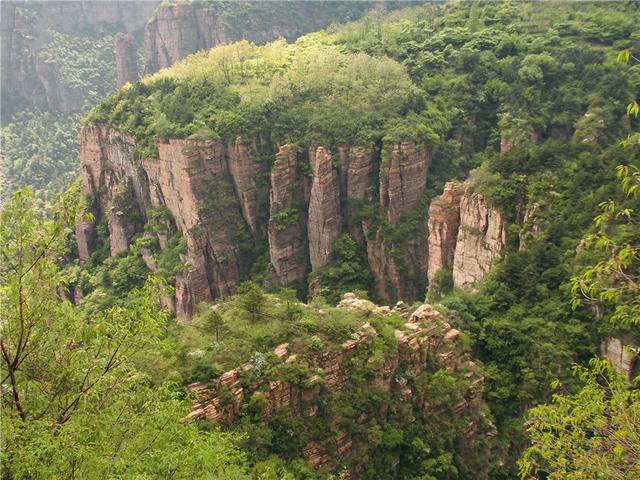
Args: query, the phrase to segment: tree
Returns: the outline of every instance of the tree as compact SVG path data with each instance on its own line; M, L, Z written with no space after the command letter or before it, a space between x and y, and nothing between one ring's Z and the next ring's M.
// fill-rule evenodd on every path
M155 388L146 376L132 367L134 354L156 345L166 326L166 319L158 305L159 291L152 282L140 289L133 289L119 305L91 314L71 304L59 292L64 285L60 264L68 253L73 226L82 209L79 185L75 185L55 205L46 209L29 189L21 190L5 206L0 217L0 253L3 259L0 275L0 343L2 387L2 461L5 478L19 479L131 477L158 478L190 478L205 474L210 478L244 478L244 457L233 444L234 438L218 432L202 435L195 425L180 422L189 409L180 386L170 382Z
M539 406L529 412L528 431L532 444L519 462L522 478L538 478L543 475L550 480L568 479L572 480L585 479L629 480L640 477L640 391L630 389L626 381L607 361L593 359L589 368L577 368L577 374L586 385L575 395L556 395L552 404Z
M225 324L224 319L217 305L209 305L203 302L196 307L202 322L201 327L205 332L214 334L216 341L219 341L219 335Z
M530 411L527 431L533 444L524 454L519 463L522 478L536 478L541 474L550 479L631 479L640 477L640 392L629 384L607 361L595 358L590 363L590 368L575 367L577 375L585 384L575 395L555 395L552 404L540 406ZM640 168L634 165L621 165L617 169L623 192L633 202L629 205L621 205L612 200L600 204L602 213L594 219L599 232L587 238L587 244L592 245L603 254L604 258L573 280L573 306L577 307L586 299L588 303L596 303L614 309L609 321L614 327L630 330L637 335L640 324L640 231L637 211L633 208L640 193ZM638 384L639 376L632 382Z
M251 321L255 323L262 314L263 314L266 303L266 297L263 291L255 282L249 281L240 284L238 288L240 306L248 313Z

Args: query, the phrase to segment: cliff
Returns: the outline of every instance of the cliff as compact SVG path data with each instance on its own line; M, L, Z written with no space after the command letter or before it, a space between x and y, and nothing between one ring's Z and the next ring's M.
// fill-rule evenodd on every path
M430 283L440 269L452 269L453 283L455 287L465 287L482 279L489 271L494 262L500 258L507 242L507 224L504 215L497 209L490 207L482 194L473 191L473 186L469 181L463 185L450 181L445 187L443 194L432 202L429 212L429 268L428 275Z
M119 30L131 33L142 30L159 2L149 1L142 2L126 1L115 2L71 1L54 2L1 2L2 27L0 43L1 57L3 118L22 108L35 108L65 112L81 111L90 89L97 89L91 82L103 84L108 78L82 78L82 85L66 81L63 64L66 58L52 58L46 51L53 41L52 32L71 36L78 39L96 41ZM112 47L101 45L102 50L113 52ZM106 90L115 89L115 83Z
M309 150L310 178L301 173L297 152L289 145L280 146L277 154L265 154L265 146L237 137L232 141L183 139L157 143L157 157L140 158L134 138L111 127L100 125L85 127L81 136L81 158L84 192L91 200L96 222L106 222L109 238L97 238L96 225L85 221L78 223L76 233L80 259L87 260L100 242L108 241L111 256L125 251L139 233L157 237L158 255L166 246L172 228L159 232L156 227L150 228L151 217L161 210L169 214L168 224L184 237L187 246L182 258L184 267L175 280L175 310L179 315L190 315L196 303L232 295L240 281L247 279L256 257L253 253L258 245L268 246L269 281L280 286L304 279L309 271L315 271L332 262L336 240L345 231L351 231L366 249L379 292L384 298L413 300L423 295L427 258L426 236L422 229L400 238L386 238L381 227L374 231L370 218L357 218L357 202L374 202L372 192L379 154L372 148L341 146L335 156L322 145ZM393 146L390 163L379 168L380 214L397 225L408 215L416 213L424 193L429 158L427 150L406 142ZM341 162L338 170L334 157Z
M261 368L250 362L221 374L217 379L191 384L189 388L196 398L188 418L192 420L206 419L230 429L242 417L254 415L253 419L274 429L280 418L300 417L301 430L294 432L302 440L298 452L288 450L288 455L300 454L317 469L331 472L348 465L350 478L365 478L366 462L376 449L362 433L376 425L411 430L432 415L454 427L454 437L470 445L493 430L481 412L484 380L462 346L460 332L451 327L440 313L427 304L421 305L393 331L392 339L382 340L384 317L395 314L387 307L378 307L347 292L337 308L369 315L372 323L364 322L351 338L337 346L320 351L300 350L296 343L283 343L274 348L272 375L257 374L256 369ZM423 383L436 372L456 378L464 385L458 393L448 397L450 404L443 405ZM349 398L357 398L364 393L377 399L373 410L364 404L355 404L348 415L343 411ZM392 463L385 467L401 469L404 459L399 452ZM297 372L295 377L280 372Z
M152 73L169 66L195 52L209 49L217 45L245 39L258 44L265 43L283 37L291 41L306 33L321 29L334 22L354 19L371 6L364 2L323 2L319 1L293 2L282 1L266 2L255 2L239 1L228 5L216 2L198 2L159 6L145 29L144 42L146 64L144 73Z
M137 51L134 37L129 33L119 32L114 38L116 66L117 89L128 83L133 83L139 79L137 60Z
M381 163L379 175L379 207L381 215L386 223L382 228L372 229L371 221L364 221L364 226L367 238L367 255L374 277L378 295L383 298L415 299L423 295L427 270L427 250L425 226L421 218L408 219L410 215L419 214L427 182L427 174L429 166L429 152L425 146L418 147L411 142L401 142L391 145L389 158ZM408 233L398 228L401 224L406 228L406 220L413 221L413 227Z

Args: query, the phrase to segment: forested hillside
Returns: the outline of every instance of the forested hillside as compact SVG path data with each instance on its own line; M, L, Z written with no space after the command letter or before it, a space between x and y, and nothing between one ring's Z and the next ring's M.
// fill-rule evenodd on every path
M311 1L305 2L246 2L198 1L194 2L126 1L31 1L11 0L2 3L2 83L2 167L3 197L28 184L42 196L59 193L77 174L80 120L91 108L128 81L135 82L143 71L149 73L168 66L194 52L245 38L258 43L264 43L282 37L293 40L305 33L339 22L356 19L374 4L367 2L342 1L336 2ZM398 8L402 2L382 2L380 8Z
M10 265L3 272L2 301L10 315L3 328L3 400L8 478L102 477L116 458L113 475L156 478L387 479L636 478L639 472L638 367L640 272L638 97L640 85L640 8L634 2L471 2L419 5L394 11L373 10L357 21L261 46L243 40L198 53L123 88L92 109L84 121L80 138L81 178L49 214L29 191L21 191L2 212L2 250ZM36 300L24 293L43 290ZM45 133L65 136L67 129Z

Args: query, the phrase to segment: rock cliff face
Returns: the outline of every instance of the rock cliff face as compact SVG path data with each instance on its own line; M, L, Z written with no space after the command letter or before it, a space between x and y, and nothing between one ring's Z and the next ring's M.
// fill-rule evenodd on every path
M339 237L341 229L340 202L340 195L338 174L332 163L332 155L322 146L316 148L312 148L309 153L312 172L312 181L309 205L308 232L310 259L313 271L327 264L333 254L335 242Z
M367 252L369 267L373 273L380 297L411 300L423 296L427 269L426 225L418 220L411 231L402 231L406 216L417 213L424 194L429 158L427 148L418 148L407 142L393 146L388 164L379 167L379 148L340 146L333 155L326 147L318 146L309 150L310 177L290 145L281 145L277 154L270 153L269 147L237 137L232 141L173 140L157 144L157 158L139 158L133 137L106 126L91 126L84 129L81 136L81 160L85 194L91 199L96 221L107 221L111 255L127 250L135 234L142 233L151 209L168 211L171 224L184 236L187 248L183 258L184 271L176 280L176 313L189 315L196 303L233 294L238 282L247 278L257 246L267 244L270 267L269 284L284 285L305 279L306 274L332 262L336 241L344 231L350 232ZM78 222L76 233L80 258L86 261L91 255L98 240L95 227L90 221ZM401 235L385 233L385 228L373 224L373 214L361 215L361 208L376 208L388 224L387 230L400 229ZM161 250L167 247L168 234L156 232ZM274 160L270 168L267 159L271 154ZM375 197L376 187L380 195L379 203Z
M384 298L416 298L424 292L424 281L427 271L427 251L425 225L418 222L418 232L398 238L385 236L382 228L372 232L370 222L363 225L367 234L367 250L368 258L376 283L377 293ZM426 186L429 163L429 155L426 147L417 147L408 141L392 145L390 156L380 167L379 191L380 213L391 227L398 225L404 217L418 208L422 200Z
M95 39L116 27L128 32L135 32L143 28L159 2L151 1L140 2L130 1L108 2L78 1L61 1L57 2L1 2L2 27L0 43L3 116L25 107L64 112L72 112L81 110L88 92L62 83L58 67L48 61L42 53L43 47L51 41L51 31L83 37L91 37L95 32Z
M344 393L352 391L351 375L361 362L365 364L373 361L371 346L380 334L368 323L364 323L358 331L335 351L310 354L293 352L290 344L282 344L275 348L274 355L284 364L314 367L312 376L302 382L279 379L255 383L247 382L248 374L254 367L248 363L228 371L212 382L201 382L190 385L190 389L197 397L188 419L207 419L227 427L236 421L243 405L253 396L260 395L266 400L261 412L262 421L268 424L275 413L305 417L310 423L318 414L318 400L322 402L324 411L329 411ZM451 408L454 417L450 421L461 421L460 437L468 442L481 435L480 428L491 428L480 412L484 381L473 363L469 361L459 339L461 333L451 327L443 316L427 304L423 304L411 315L404 327L395 330L396 346L388 352L382 367L357 388L376 391L381 400L377 421L384 422L392 416L391 410L403 409L407 413L405 420L411 424L420 413L438 413L433 410L434 399L414 381L424 373L444 369L450 374L465 376L467 389ZM342 418L323 418L334 432L333 436L321 438L317 431L310 435L308 442L302 449L303 456L318 469L331 472L341 465L353 465L348 478L361 478L359 471L363 459L356 454L367 448L365 436L352 436L349 424L343 424ZM345 294L345 299L337 307L362 311L361 303L371 303L356 298L354 294ZM356 423L363 425L369 420L367 413L361 413ZM385 314L390 309L374 306L373 315ZM301 430L297 435L309 435Z
M638 356L626 347L638 345L630 338L622 338L608 337L603 339L600 346L601 354L612 362L616 369L628 379L633 378Z
M237 237L247 228L241 214L240 205L233 188L228 157L235 147L212 141L173 140L158 144L158 158L137 159L134 141L127 135L105 126L86 127L81 134L81 158L83 169L83 188L86 195L96 200L92 206L98 218L106 217L112 255L127 249L134 234L142 231L144 219L150 207L162 207L169 211L178 229L186 239L187 251L183 259L187 271L176 282L176 313L189 315L196 303L233 294L241 273L242 261ZM92 223L80 222L77 227L76 236L81 259L86 259L91 254L95 238L95 232ZM159 238L160 245L166 244L166 239Z
M488 206L486 201L481 194L471 192L468 184L460 203L460 225L456 243L453 267L453 279L455 287L463 287L475 283L484 277L489 271L494 262L499 259L507 241L506 232L507 223L501 212Z
M323 28L338 20L344 21L348 19L338 13L335 5L331 5L326 2L310 1L296 4L284 1L264 2L248 2L242 1L229 5L220 4L216 2L183 4L160 6L148 24L145 31L145 73L151 73L169 66L190 54L200 50L206 50L220 44L246 39L254 43L264 43L283 37L290 41L306 33ZM365 4L350 4L350 8L353 12L352 20L369 7Z
M489 206L481 194L473 192L471 183L461 185L450 181L445 187L444 193L432 202L429 212L429 266L428 277L431 282L441 268L452 268L454 287L465 287L482 279L489 271L494 262L500 258L507 241L506 233L507 225L504 215L498 210Z
M304 185L305 181L298 169L297 156L291 145L282 145L275 157L275 161L270 174L271 185L270 200L270 217L268 223L268 234L270 257L270 262L273 269L276 282L281 285L285 285L294 281L304 278L308 263L308 248L306 236L306 215L304 209L306 202Z
M432 202L429 209L428 229L429 233L428 250L428 281L432 282L436 273L443 268L452 269L460 222L460 203L463 192L462 185L456 182L448 182L445 186L443 194Z
M138 80L137 50L134 37L129 33L119 32L114 38L116 65L117 88L119 88L128 83L133 83Z

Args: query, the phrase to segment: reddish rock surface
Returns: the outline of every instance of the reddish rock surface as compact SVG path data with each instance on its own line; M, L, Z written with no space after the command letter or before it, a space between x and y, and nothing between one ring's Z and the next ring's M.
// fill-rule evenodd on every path
M380 169L380 186L379 191L381 208L387 221L392 224L397 224L401 218L419 206L426 187L429 157L426 147L417 148L411 142L402 142L391 147L390 158L383 162Z
M453 266L453 279L455 287L463 287L474 283L482 279L489 271L494 262L501 257L502 252L507 242L507 226L506 219L500 211L488 205L483 195L473 192L471 184L467 183L465 187L465 192L460 202L460 225L457 238Z
M322 146L310 149L309 156L313 176L309 204L307 228L308 234L309 252L312 270L316 270L329 262L333 253L336 241L341 233L340 195L338 174L332 162L332 155Z
M367 239L367 256L375 280L377 293L384 299L404 299L411 300L423 296L428 260L427 256L426 225L419 225L418 230L401 239L385 237L382 228L372 232L371 222L364 222L363 226ZM417 148L410 141L391 145L390 157L381 164L379 189L380 199L380 211L390 225L398 225L410 213L419 207L425 191L429 164L429 155L426 147Z
M277 154L270 173L271 186L270 199L270 216L268 224L268 232L270 263L273 269L276 283L284 285L304 277L308 263L308 249L306 233L306 225L304 181L298 171L297 156L291 145L282 145Z
M116 63L116 69L117 87L119 88L128 83L133 83L138 80L137 50L134 37L129 33L121 32L115 35L114 39Z
M414 378L430 368L446 368L450 373L457 372L469 378L469 387L461 401L453 407L457 416L467 416L471 419L462 432L468 438L473 437L481 414L480 410L484 381L472 362L466 359L460 340L460 332L449 325L440 313L425 303L412 314L402 330L396 330L397 351L389 355L379 373L362 388L376 388L386 391L398 389L401 399L414 409L428 411L431 407L428 393L419 393L405 378L409 371ZM308 380L303 387L290 384L282 380L273 380L262 386L250 387L241 381L242 373L251 369L251 364L246 364L225 373L213 382L200 382L189 385L190 389L197 399L188 418L193 419L206 418L214 422L227 426L236 420L244 401L257 393L262 394L267 401L262 414L263 421L268 422L273 412L285 410L294 415L313 417L316 413L313 401L321 392L318 382L331 391L339 391L348 388L354 357L361 349L365 349L378 334L369 323L364 323L356 334L336 351L316 354L314 362L320 369L319 375ZM303 456L318 469L332 471L355 445L356 441L340 424L340 418L335 418L330 425L336 433L331 441L312 439L303 449ZM281 361L288 363L300 361L297 355L291 353L289 344L281 344L273 351ZM367 302L349 294L342 303L340 308L361 308L353 305ZM362 423L368 421L366 415L361 415L357 422Z
M262 178L266 175L266 166L255 157L256 143L245 144L241 137L237 137L233 143L229 145L228 152L229 168L240 205L243 217L254 235L258 234L262 227L258 223L261 206L267 203L268 192L265 188L260 186Z
M452 268L460 222L460 203L463 192L462 185L456 182L446 182L443 194L432 201L429 210L428 228L429 236L428 278L430 283L438 271L443 268Z

